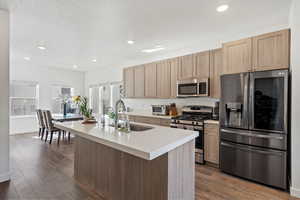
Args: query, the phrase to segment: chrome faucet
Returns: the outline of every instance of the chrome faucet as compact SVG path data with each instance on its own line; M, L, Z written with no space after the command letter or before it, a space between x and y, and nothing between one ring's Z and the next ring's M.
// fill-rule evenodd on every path
M121 106L121 110L122 108L123 112L126 111L126 107L124 101L121 99L120 99L116 102L115 109L115 122L114 124L116 129L118 129L119 121L119 106ZM126 120L126 124L128 123Z

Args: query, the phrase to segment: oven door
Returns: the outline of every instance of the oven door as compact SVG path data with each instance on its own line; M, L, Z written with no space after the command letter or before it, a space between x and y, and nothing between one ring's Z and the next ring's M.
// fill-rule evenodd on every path
M177 84L177 97L186 97L199 96L198 94L199 86L197 78L192 80L186 80L178 81Z

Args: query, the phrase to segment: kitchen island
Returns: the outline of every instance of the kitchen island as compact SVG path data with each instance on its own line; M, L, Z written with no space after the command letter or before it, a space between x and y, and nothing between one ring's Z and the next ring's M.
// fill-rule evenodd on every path
M71 132L76 135L75 142L74 177L82 184L92 189L105 199L116 200L194 200L195 177L194 171L195 165L195 139L198 135L197 132L158 126L142 124L136 124L137 127L145 127L149 130L142 130L132 131L128 133L118 131L113 127L96 124L83 124L79 121L75 122L55 123L55 126L60 129Z

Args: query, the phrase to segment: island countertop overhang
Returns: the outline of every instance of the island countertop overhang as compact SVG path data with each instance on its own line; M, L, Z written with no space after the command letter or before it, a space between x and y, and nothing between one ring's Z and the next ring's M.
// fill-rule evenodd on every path
M169 152L182 145L195 139L199 134L198 132L194 131L185 130L159 126L151 125L152 129L144 131L138 132L133 131L129 133L120 132L113 127L107 126L103 126L99 124L83 124L79 121L71 122L55 123L55 127L59 128L59 129L71 132L76 135L110 147L129 154L148 160L152 160L164 154ZM149 126L148 124L134 123L135 124Z

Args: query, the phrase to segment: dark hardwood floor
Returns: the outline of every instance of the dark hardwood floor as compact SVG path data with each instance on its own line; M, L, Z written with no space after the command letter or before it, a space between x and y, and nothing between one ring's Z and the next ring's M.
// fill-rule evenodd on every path
M19 200L17 199L31 200L98 200L102 199L94 193L78 183L73 178L73 162L74 158L73 149L74 147L71 139L71 145L66 141L60 143L60 146L57 146L55 141L50 145L43 142L34 134L26 134L10 137L11 167L12 177L10 182L0 183L0 200ZM289 196L288 193L236 178L222 173L217 169L210 167L197 165L196 170L196 199L199 200L289 200L296 199Z

